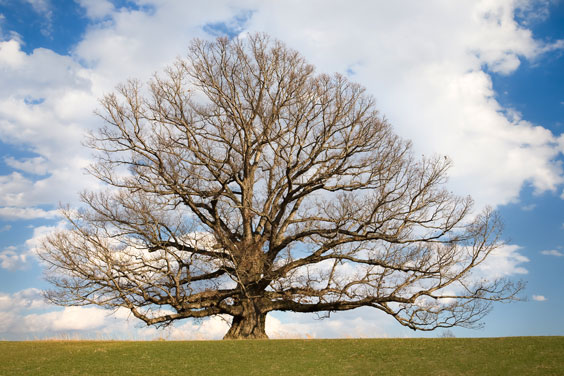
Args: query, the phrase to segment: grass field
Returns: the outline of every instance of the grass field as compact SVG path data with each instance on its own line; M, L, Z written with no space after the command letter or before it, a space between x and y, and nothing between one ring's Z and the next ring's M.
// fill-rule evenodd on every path
M0 342L0 375L230 375L426 375L564 375L564 337L516 337L512 338L472 339L445 338L429 339L366 339L308 340L212 341L162 342L108 341L54 341Z

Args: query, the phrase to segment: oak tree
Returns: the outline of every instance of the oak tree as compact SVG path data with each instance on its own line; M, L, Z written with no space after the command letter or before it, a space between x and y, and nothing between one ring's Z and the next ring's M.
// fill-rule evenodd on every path
M149 325L165 326L179 319L222 315L233 318L225 338L266 338L265 317L271 311L332 313L367 306L393 316L399 323L412 329L427 330L457 326L474 327L496 301L513 299L520 287L504 279L485 279L475 272L483 261L500 245L500 222L495 212L486 209L480 214L471 213L472 199L453 195L445 187L448 158L415 158L409 143L396 136L388 123L376 110L373 97L342 75L317 74L299 53L262 33L231 40L192 41L188 54L144 85L130 80L100 100L104 126L88 138L97 159L88 170L107 188L82 193L82 208L64 210L69 227L48 237L39 255L45 260L47 277L55 287L45 294L50 301L62 305L94 304L113 309L124 307Z

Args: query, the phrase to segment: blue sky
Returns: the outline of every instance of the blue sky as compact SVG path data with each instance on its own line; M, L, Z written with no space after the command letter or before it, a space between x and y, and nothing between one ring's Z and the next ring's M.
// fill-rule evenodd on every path
M0 0L0 219L0 339L25 339L69 335L84 338L221 338L226 326L219 318L199 323L181 322L165 333L142 327L123 310L112 316L97 307L56 308L43 302L38 292L47 286L41 277L42 269L33 252L45 234L63 225L55 212L60 203L77 204L78 191L96 188L98 183L83 173L91 154L80 145L86 132L101 125L93 113L99 97L130 76L144 80L183 54L192 37L211 38L225 34L234 37L245 32L264 31L296 48L321 72L340 72L365 86L400 135L413 141L416 153L448 155L454 162L449 185L456 193L473 195L477 209L489 204L499 210L504 220L506 245L482 271L491 277L504 276L527 281L526 301L495 306L481 330L453 329L456 336L564 335L561 313L564 309L564 168L564 2L551 0L462 0L455 2L406 0L398 1L356 1L344 6L340 1L216 1L213 5L194 1L139 0L131 1L86 0ZM361 336L435 336L441 333L414 333L378 313L365 309L335 315L321 322L308 315L274 314L266 322L272 336L312 335L318 337Z

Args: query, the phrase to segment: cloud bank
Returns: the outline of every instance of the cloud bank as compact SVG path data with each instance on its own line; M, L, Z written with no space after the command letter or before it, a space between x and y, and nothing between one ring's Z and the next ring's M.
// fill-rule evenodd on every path
M101 95L129 77L145 79L185 53L189 39L233 32L265 31L303 53L322 72L340 72L363 84L376 98L378 107L403 137L413 140L415 152L423 154L444 154L453 159L451 186L460 194L471 194L479 204L499 205L517 200L522 184L531 183L537 192L554 191L563 183L563 171L559 159L563 144L547 128L526 121L511 109L501 107L492 88L491 73L512 74L524 58L534 62L548 51L563 48L563 41L549 42L534 39L530 30L515 20L516 12L530 12L535 2L502 0L486 1L461 0L449 5L439 1L359 2L352 6L339 2L314 1L298 2L221 1L214 4L154 1L140 1L135 8L116 8L109 2L81 1L91 24L69 57L40 48L27 55L21 49L21 41L15 38L0 42L0 77L3 83L0 93L0 142L28 150L34 156L21 158L5 156L4 163L15 172L0 177L1 206L18 208L72 201L80 189L93 183L84 178L81 170L88 162L89 152L81 147L85 132L101 123L92 113ZM36 10L46 13L49 2L32 1Z

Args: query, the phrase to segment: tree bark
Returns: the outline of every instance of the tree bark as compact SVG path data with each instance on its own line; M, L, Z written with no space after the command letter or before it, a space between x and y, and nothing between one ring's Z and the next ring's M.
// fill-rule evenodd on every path
M243 303L243 311L242 315L234 316L229 330L223 338L224 339L269 339L265 331L265 325L266 313L262 313L252 302L247 301Z

